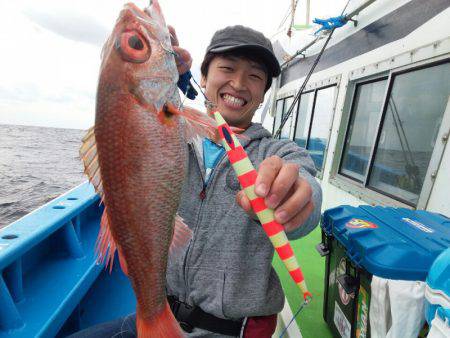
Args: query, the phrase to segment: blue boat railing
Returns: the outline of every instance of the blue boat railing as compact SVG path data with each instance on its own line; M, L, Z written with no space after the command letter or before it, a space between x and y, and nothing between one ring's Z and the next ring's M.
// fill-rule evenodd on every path
M96 263L94 250L103 208L100 204L99 198L90 183L84 183L4 228L0 229L0 337L46 337L63 336L92 325L119 317L134 311L135 299L128 281L116 263L111 273Z

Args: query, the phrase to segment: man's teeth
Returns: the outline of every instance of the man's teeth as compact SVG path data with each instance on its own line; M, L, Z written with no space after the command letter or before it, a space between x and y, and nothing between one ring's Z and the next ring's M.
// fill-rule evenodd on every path
M245 104L245 100L238 98L235 97L228 94L224 94L223 97L224 101L225 101L230 104L235 106L240 107L244 105Z

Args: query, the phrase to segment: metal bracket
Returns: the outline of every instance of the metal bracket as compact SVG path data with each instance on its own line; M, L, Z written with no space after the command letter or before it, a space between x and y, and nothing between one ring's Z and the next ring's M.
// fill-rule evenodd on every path
M353 19L349 19L347 20L353 22L354 27L357 27L358 23L358 20Z
M325 243L318 243L320 244L316 245L316 249L320 255L322 257L327 256L330 252L329 248L328 247Z

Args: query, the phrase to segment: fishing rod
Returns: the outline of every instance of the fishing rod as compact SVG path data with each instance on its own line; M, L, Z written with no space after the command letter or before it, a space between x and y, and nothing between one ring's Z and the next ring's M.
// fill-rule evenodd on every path
M320 52L316 58L307 75L301 87L297 93L286 114L283 118L283 115L281 120L280 125L273 136L274 138L278 138L280 136L281 132L282 129L287 121L290 117L293 111L295 106L304 90L305 87L309 80L323 53L330 40L335 29L336 28L333 28L324 44Z
M319 53L315 59L313 64L310 69L294 99L289 108L285 116L283 116L279 126L273 136L275 138L279 137L284 126L288 120L290 118L295 106L299 100L309 80L321 58L333 34L337 27L333 26L329 33L327 38ZM339 17L333 19L340 19L342 24L352 20L352 17L356 15L371 4L377 0L369 0L364 3L354 10L349 14L344 16L344 12L345 12L351 0L348 0ZM286 68L288 63L292 61L296 56L300 54L322 38L318 35L314 40L298 51L288 60L281 65L282 68Z

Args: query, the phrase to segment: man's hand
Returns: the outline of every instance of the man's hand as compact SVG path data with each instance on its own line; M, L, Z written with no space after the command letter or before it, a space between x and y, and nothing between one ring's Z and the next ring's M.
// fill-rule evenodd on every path
M168 27L170 35L171 35L171 42L174 52L176 52L178 56L176 59L176 63L178 72L181 75L187 72L191 68L192 64L192 58L189 52L183 48L179 47L179 43L175 30L172 26L169 25Z
M279 156L273 156L264 160L259 167L258 174L255 185L255 193L260 197L265 198L266 205L275 210L275 220L284 226L285 230L289 232L294 230L304 223L312 212L314 208L312 200L312 189L310 185L307 181L299 176L299 165L291 163L285 163ZM250 202L242 189L236 196L237 203L252 217L257 218L252 210Z

